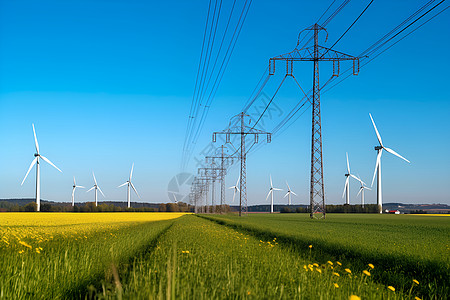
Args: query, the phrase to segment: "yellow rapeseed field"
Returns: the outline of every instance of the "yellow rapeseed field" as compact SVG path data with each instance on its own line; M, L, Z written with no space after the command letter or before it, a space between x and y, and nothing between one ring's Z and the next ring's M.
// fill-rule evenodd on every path
M64 238L83 239L87 239L90 234L98 231L111 230L115 230L121 227L143 222L148 222L165 220L177 218L185 214L183 213L77 213L3 213L0 218L0 248L13 248L23 252L29 250L38 252L43 249L40 247L41 243L52 240L59 237Z

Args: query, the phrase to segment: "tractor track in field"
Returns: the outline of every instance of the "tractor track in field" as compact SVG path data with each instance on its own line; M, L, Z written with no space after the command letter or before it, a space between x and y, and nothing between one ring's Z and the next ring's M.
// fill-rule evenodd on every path
M162 230L144 246L140 249L136 251L131 255L121 261L115 262L111 262L111 268L101 271L80 283L74 287L69 287L65 293L63 299L98 299L99 297L103 298L103 293L105 288L109 291L114 291L117 285L111 273L116 271L119 265L127 265L130 269L132 266L131 261L140 254L152 252L155 249L160 238L170 230L176 221L178 219L174 219L171 223Z

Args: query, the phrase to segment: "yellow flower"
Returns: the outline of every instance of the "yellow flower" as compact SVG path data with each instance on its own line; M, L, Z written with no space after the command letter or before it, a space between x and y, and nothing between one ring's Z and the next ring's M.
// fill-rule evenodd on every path
M309 245L310 250L312 247L312 245Z
M318 268L316 268L316 271L320 273L322 273L322 271Z
M361 298L360 297L355 295L351 295L349 298L349 300L361 300Z
M350 274L351 274L351 270L347 268L346 267L345 271Z
M248 290L247 295L250 295L252 293L249 291Z
M332 266L333 264L334 263L330 261L326 262Z
M40 253L40 250L37 248L35 248L35 251L38 253Z
M391 286L388 286L388 290L389 289L394 292L395 292L395 288Z
M413 282L418 285L419 285L419 282L415 279L413 279Z
M17 253L21 254L25 251L23 250L21 250Z
M372 264L368 264L368 266L372 269L374 269L374 265Z
M316 263L314 263L313 266L318 267L320 266Z
M339 273L333 272L333 276L334 275L338 277L340 277Z
M422 300L422 299L416 296L414 299L417 300Z
M371 276L370 272L366 270L364 270L363 273L368 276Z
M335 262L340 266L342 266L342 265L339 261Z
M334 287L337 288L339 288L339 285L336 283L334 283Z

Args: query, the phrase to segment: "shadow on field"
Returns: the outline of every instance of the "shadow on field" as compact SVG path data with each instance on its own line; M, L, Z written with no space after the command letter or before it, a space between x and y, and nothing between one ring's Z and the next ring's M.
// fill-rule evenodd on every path
M408 256L379 254L375 255L358 251L348 247L331 243L321 240L303 239L284 235L278 232L268 231L253 227L247 224L239 224L230 220L217 219L211 216L201 215L195 215L221 225L227 226L243 233L251 235L262 240L272 240L275 236L278 242L281 246L296 252L301 256L316 262L325 263L329 260L332 261L340 261L353 270L357 270L361 272L366 269L369 263L374 264L375 268L371 273L374 280L385 285L395 286L397 290L402 290L406 295L412 288L412 280L415 279L421 283L413 288L416 294L420 294L423 299L450 299L450 271L445 265L435 261L416 260L412 257ZM309 251L309 245L313 245L313 251Z
M135 257L145 253L153 251L156 246L159 239L163 235L173 226L174 222L173 222L160 232L144 246L127 257L125 257L116 262L112 261L110 267L102 271L92 275L91 277L80 282L75 286L69 287L64 294L63 299L102 299L110 297L111 295L115 295L114 298L121 299L121 293L122 289L117 270L118 267L132 267L130 263L133 259Z

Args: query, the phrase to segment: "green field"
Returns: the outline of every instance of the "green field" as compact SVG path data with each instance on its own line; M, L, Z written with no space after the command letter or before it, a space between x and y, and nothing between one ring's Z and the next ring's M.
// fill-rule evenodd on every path
M330 214L326 220L310 220L307 214L252 214L240 218L235 215L185 215L175 219L158 221L121 222L111 227L100 226L94 230L96 223L87 223L61 232L53 231L52 239L44 240L40 237L39 247L25 237L38 227L10 227L13 232L23 232L21 240L15 246L11 237L7 246L0 246L0 298L11 299L93 299L348 299L353 295L366 299L449 299L449 285L450 217L437 217L378 215ZM23 245L24 241L31 245L31 249ZM42 232L52 232L44 228Z

